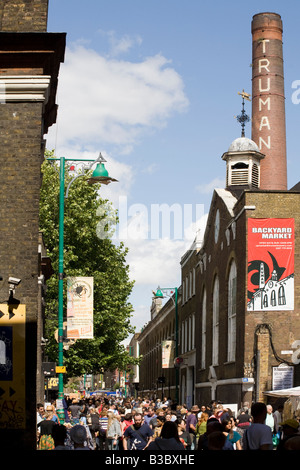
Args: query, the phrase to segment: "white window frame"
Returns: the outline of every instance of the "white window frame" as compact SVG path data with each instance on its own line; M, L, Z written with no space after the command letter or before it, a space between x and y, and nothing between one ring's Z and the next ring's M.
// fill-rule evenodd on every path
M212 334L213 338L212 341L212 364L217 367L219 360L219 281L218 276L216 276L214 281L213 292L213 324L212 328L213 328Z
M201 368L205 370L206 364L206 318L207 314L206 303L206 290L203 291L202 306L202 330L201 334L202 338L201 355Z
M192 317L192 349L195 349L195 314L193 314Z
M228 337L227 360L229 362L233 362L236 358L236 304L237 282L237 273L236 264L234 259L231 264L230 269L228 281Z

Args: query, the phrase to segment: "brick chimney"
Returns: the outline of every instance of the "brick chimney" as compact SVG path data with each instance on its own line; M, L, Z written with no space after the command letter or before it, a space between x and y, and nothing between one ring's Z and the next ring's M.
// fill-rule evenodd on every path
M267 190L287 190L286 147L285 110L284 82L282 40L282 22L279 14L266 12L254 15L252 22L252 140L258 145L260 152L266 156L261 162L260 189Z

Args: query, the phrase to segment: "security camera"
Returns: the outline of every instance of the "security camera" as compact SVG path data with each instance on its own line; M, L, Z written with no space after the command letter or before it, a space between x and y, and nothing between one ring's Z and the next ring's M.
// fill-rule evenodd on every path
M22 280L14 277L9 277L8 281L12 286L16 286L20 284L21 281Z

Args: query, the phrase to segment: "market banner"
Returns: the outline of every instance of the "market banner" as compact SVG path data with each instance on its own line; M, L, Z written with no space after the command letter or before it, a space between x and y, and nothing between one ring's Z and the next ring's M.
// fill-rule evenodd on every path
M162 342L162 368L170 368L174 367L174 346L175 342L171 340L166 340Z
M67 339L93 339L93 277L71 277L67 279Z
M248 296L247 311L294 310L294 246L295 242L294 231L294 218L270 218L262 219L248 218Z

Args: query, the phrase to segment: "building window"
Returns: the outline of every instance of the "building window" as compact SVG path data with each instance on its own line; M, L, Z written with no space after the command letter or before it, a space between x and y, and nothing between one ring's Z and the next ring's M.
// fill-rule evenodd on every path
M236 265L234 260L231 265L230 270L228 284L228 348L227 361L234 361L236 352L236 294L237 276Z
M253 187L258 188L259 186L259 169L258 165L254 163L252 169L252 185Z
M214 282L213 293L213 340L212 361L213 365L218 365L219 357L218 359L219 349L219 282L218 277L216 277Z
M196 292L196 271L194 267L193 269L193 287L192 292L194 296Z
M185 345L184 347L184 323L182 320L181 335L181 349L182 355L185 351L184 350Z
M183 279L182 284L182 304L186 303L185 302L185 282Z
M268 298L266 293L264 296L263 304L264 308L267 308L268 306Z
M205 289L203 293L202 306L202 339L201 358L201 368L205 370L206 363L205 359L206 355L206 292Z
M189 297L188 295L189 293L189 287L188 276L186 276L186 289L185 300L187 301Z
M275 290L272 290L271 295L271 304L272 306L276 306L276 295Z
M285 293L284 286L280 286L278 294L278 304L280 305L284 305L286 304Z
M195 314L193 314L192 317L192 349L195 349Z

